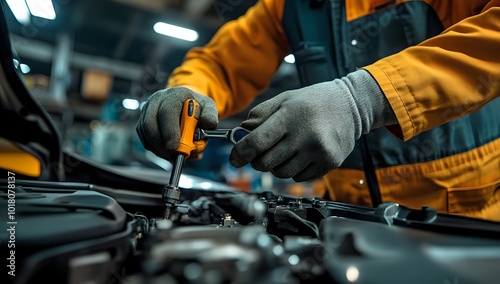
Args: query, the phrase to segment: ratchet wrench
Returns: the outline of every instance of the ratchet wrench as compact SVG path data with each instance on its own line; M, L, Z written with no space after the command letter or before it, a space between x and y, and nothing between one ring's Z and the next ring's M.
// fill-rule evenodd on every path
M239 126L231 129L225 129L205 130L200 128L196 128L194 135L194 140L206 140L209 138L222 138L226 139L235 144L243 137L239 137L240 134L244 136L251 131Z

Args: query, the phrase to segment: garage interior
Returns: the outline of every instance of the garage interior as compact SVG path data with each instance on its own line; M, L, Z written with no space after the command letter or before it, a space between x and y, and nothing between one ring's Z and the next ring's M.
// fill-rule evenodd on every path
M497 283L500 278L500 227L499 218L500 180L488 181L500 170L495 137L472 159L461 155L477 149L439 156L450 148L477 141L462 134L459 123L428 139L412 136L419 148L413 152L387 147L402 128L394 123L359 136L353 144L355 163L341 166L342 174L300 182L256 170L249 164L238 169L230 164L229 155L237 143L211 136L200 160L188 160L178 147L174 164L146 150L136 130L141 110L152 94L165 88L170 74L181 65L188 50L206 45L223 25L242 16L255 5L279 0L4 0L0 4L0 115L4 121L0 130L0 231L1 283L136 284L162 283L253 284L344 283ZM252 108L286 91L299 89L304 81L304 59L298 51L286 56L266 89L243 111L220 121L212 135L221 135L217 130L238 128ZM344 3L373 7L373 12L399 12L422 28L412 17L414 12L437 17L429 5L458 7L466 1L421 1L285 0L289 3L302 3L312 10L322 7L332 11ZM450 186L438 176L449 174L448 169L435 166L436 159L451 169L458 156L463 164L481 168L482 186L468 184L466 178L474 179L473 170L456 173L456 180L464 179L461 186ZM490 75L477 77L477 91L498 95L500 73L492 68ZM496 132L495 116L473 120L466 128L478 136ZM362 37L346 39L342 57L363 45ZM199 109L193 100L185 99L184 117L194 118ZM367 46L384 50L384 39L377 44L378 31L365 42ZM371 21L359 25L355 18L354 34L384 22ZM305 54L312 61L329 62L330 57L324 53ZM392 136L373 136L378 139L358 141L380 130L390 130ZM479 53L485 64L499 61L497 55ZM459 104L449 113L437 113L436 118L466 112ZM470 37L482 35L482 30L462 29ZM500 18L499 1L492 0L494 15ZM316 149L308 144L299 146L309 151L308 163ZM456 51L455 55L464 61L474 56ZM192 127L194 137L209 133ZM485 108L499 105L499 98L485 104ZM435 158L423 162L417 159L428 154ZM424 99L422 104L428 107L435 101ZM390 165L381 165L385 160L398 161ZM393 186L383 192L379 184ZM385 90L380 85L371 95Z
M53 19L31 16L28 23L17 19L11 9L6 9L6 19L10 28L12 45L25 72L24 77L27 87L53 118L62 136L63 147L102 163L111 165L170 168L170 164L144 149L135 131L135 125L139 116L140 108L150 95L166 86L168 76L174 68L180 65L186 52L193 47L205 45L223 24L244 14L257 1L173 0L142 0L80 1L61 0L46 2L53 5ZM323 184L298 184L290 180L275 179L272 175L262 174L249 167L239 170L231 166L227 161L230 144L223 141L211 141L203 159L193 163L189 161L183 171L214 180L228 182L239 188L250 191L260 191L262 187L271 188L277 183L276 189L311 195L323 194ZM246 110L220 122L219 128L235 127L246 118L249 109L268 98L285 90L299 87L297 74L293 63L284 62L276 74L267 90ZM153 29L157 22L164 22L195 30L199 36L194 42L159 34Z

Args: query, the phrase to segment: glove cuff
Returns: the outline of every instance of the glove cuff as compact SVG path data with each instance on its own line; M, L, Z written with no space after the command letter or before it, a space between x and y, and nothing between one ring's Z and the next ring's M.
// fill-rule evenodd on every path
M359 112L362 132L364 134L368 133L371 129L379 128L388 125L397 124L397 119L390 105L378 84L368 71L359 68L358 70L349 74L345 77L341 79L349 88L353 97Z

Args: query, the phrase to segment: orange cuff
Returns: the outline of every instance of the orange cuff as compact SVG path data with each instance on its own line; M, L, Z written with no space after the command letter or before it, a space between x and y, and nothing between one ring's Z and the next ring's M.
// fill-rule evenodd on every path
M395 125L386 128L397 137L406 141L416 135L416 128L412 114L414 114L417 108L417 103L409 90L403 79L395 68L394 68L389 64L381 60L371 65L363 67L366 70L373 76L379 85L391 106L398 120L399 127Z

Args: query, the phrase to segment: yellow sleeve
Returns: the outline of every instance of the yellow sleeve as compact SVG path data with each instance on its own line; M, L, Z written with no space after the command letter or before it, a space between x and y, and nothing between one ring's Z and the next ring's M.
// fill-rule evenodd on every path
M168 87L177 86L185 86L210 97L215 101L221 118L227 117L247 107L255 97L267 87L272 77L288 52L289 48L281 23L284 6L284 0L261 0L254 7L250 8L246 14L238 19L225 24L205 47L194 48L188 52L181 66L174 70L168 81Z
M462 20L451 26L442 33L416 46L408 48L401 52L378 61L364 68L372 74L379 84L397 116L399 127L387 128L402 139L407 140L424 131L475 111L488 102L500 96L500 0L489 1L478 14ZM449 0L449 7L454 9L459 7L452 5Z

